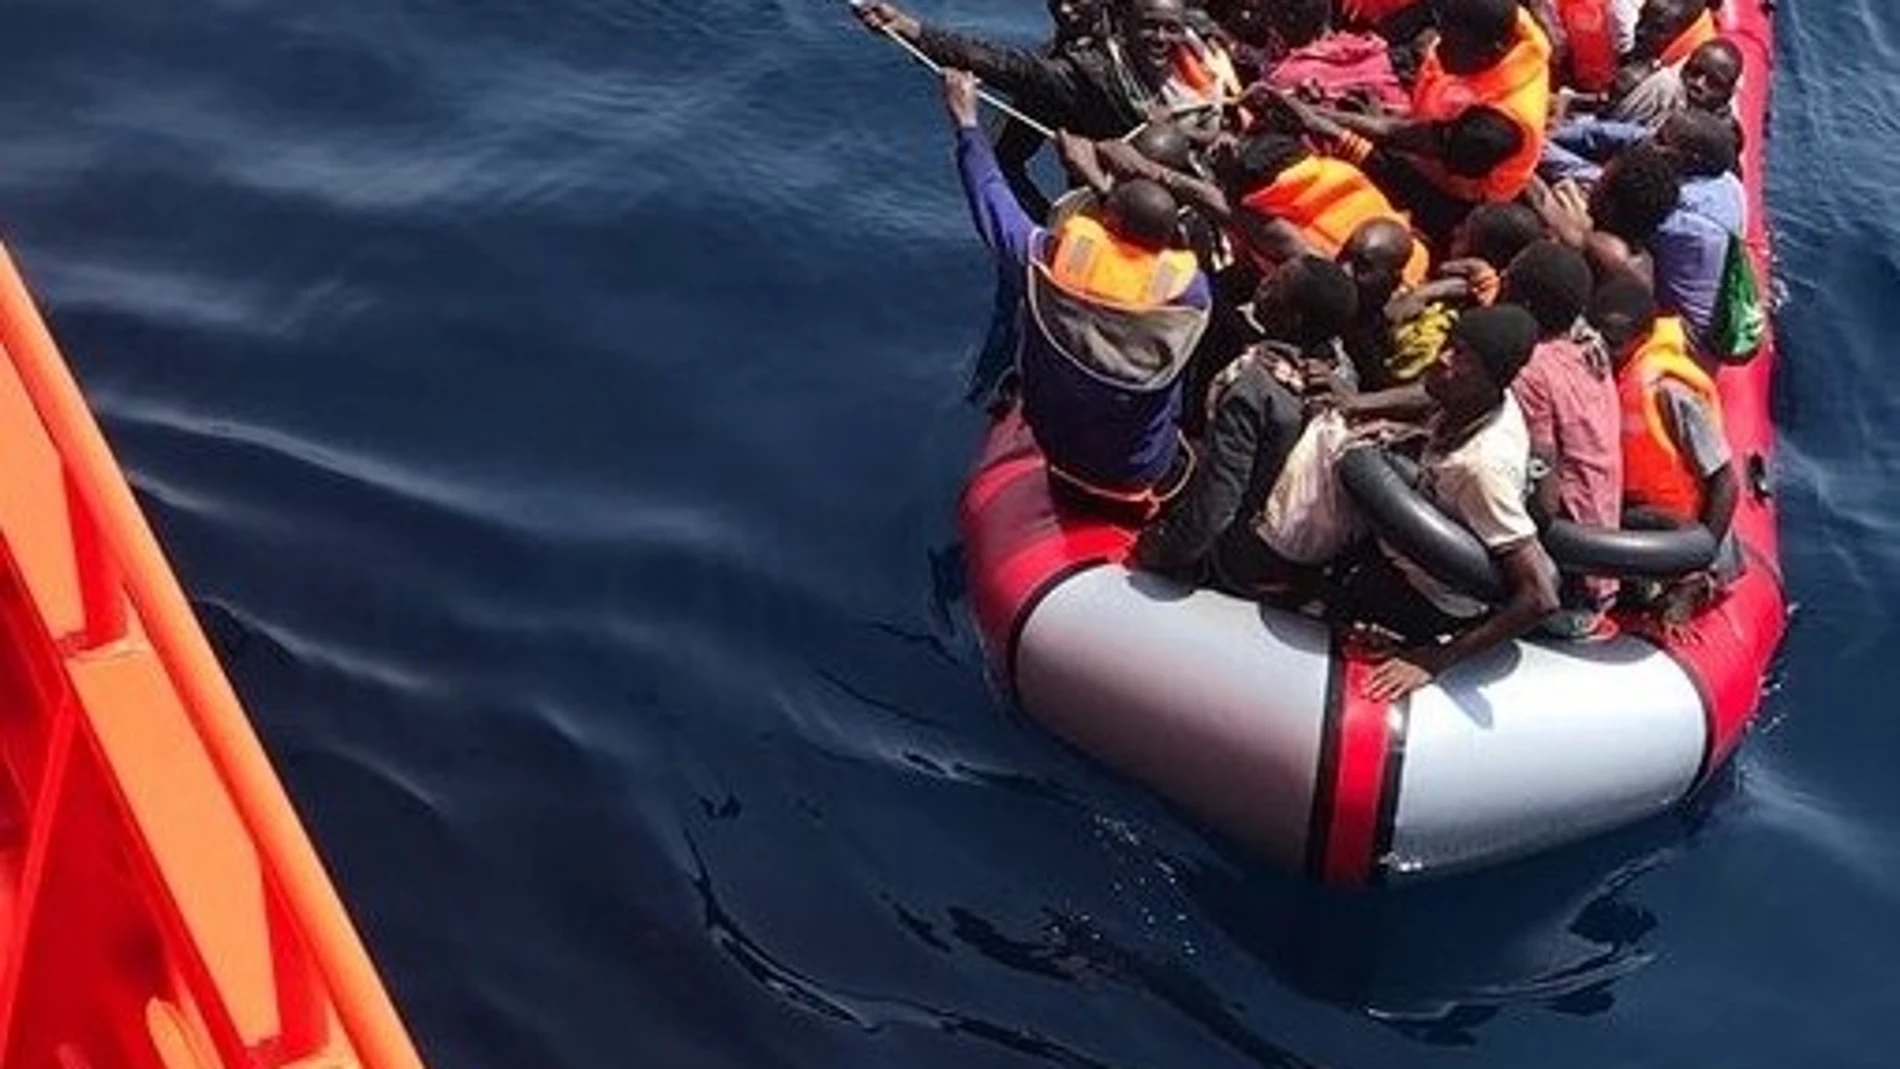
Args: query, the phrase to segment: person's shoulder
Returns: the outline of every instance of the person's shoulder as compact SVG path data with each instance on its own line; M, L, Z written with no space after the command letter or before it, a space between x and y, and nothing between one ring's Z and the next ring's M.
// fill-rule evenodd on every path
M1475 466L1521 480L1528 461L1530 442L1529 425L1522 408L1508 390L1497 413L1473 435L1468 445L1471 461Z
M1523 413L1513 398L1507 393L1503 400L1495 417L1485 430L1507 437L1513 435L1522 436L1526 433Z
M1534 346L1531 354L1512 380L1507 396L1516 397L1547 392L1553 379L1558 375L1566 355L1555 346L1555 340L1542 340ZM1523 414L1518 405L1512 404L1512 409L1518 409L1519 419Z

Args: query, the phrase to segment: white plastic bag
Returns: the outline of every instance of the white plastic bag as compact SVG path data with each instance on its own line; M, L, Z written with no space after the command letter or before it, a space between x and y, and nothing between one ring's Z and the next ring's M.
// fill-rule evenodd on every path
M1364 531L1363 520L1337 476L1336 458L1356 438L1339 412L1328 410L1309 420L1291 451L1257 518L1254 532L1276 553L1295 564L1316 565L1327 563L1342 554Z

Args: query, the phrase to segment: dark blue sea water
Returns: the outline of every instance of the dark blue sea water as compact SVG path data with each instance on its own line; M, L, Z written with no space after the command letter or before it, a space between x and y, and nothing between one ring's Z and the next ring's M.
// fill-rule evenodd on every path
M1900 787L1893 600L1900 592L1900 404L1891 372L1900 293L1900 8L1881 0L1784 2L1771 180L1784 285L1781 489L1796 619L1778 692L1729 780L1690 813L1530 864L1372 899L1305 892L1010 715L987 686L965 613L950 509L981 420L960 398L989 297L986 267L958 201L933 84L823 1L203 0L178 5L31 0L8 6L0 47L0 217L426 1054L439 1067L565 1067L1892 1066L1886 1031L1900 1011ZM1039 3L966 0L925 11L1026 41L1042 32Z

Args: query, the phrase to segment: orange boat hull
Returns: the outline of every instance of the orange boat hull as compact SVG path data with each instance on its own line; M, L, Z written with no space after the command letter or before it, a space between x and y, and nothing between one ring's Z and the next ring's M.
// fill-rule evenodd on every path
M70 1069L256 1067L418 1067L421 1063L287 798L9 256L0 254L0 456L6 457L0 505L0 1066Z

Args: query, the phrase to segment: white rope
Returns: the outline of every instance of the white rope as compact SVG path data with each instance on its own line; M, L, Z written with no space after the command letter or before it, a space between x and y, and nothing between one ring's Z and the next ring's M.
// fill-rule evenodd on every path
M1000 97L979 86L976 91L979 98L1003 114L1023 124L1046 139L1054 141L1057 135L1052 128L1030 117ZM920 64L940 76L944 73L944 67L931 58L912 42L902 37L889 24L877 27L883 35L898 45ZM850 0L849 6L856 10L863 6L863 0Z

